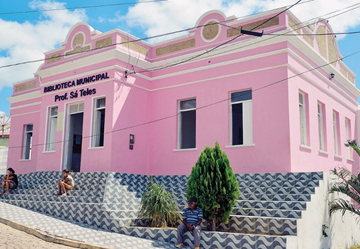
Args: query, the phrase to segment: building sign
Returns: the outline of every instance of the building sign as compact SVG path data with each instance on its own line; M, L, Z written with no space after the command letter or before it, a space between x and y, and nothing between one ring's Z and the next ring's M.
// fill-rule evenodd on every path
M98 81L106 79L109 79L108 72L104 72L106 73L102 73L86 77L74 80L52 85L50 86L44 87L44 93L60 90L89 83ZM82 95L85 96L87 95Z
M87 88L88 89L82 89L70 92L71 93L66 93L62 95L55 95L55 102L60 101L71 99L79 97L90 96L88 95L96 94L96 90L95 88L91 89Z

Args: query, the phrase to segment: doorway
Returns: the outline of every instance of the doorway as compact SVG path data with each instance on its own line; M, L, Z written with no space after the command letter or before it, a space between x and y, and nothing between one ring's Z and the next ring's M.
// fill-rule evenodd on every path
M71 171L76 172L80 172L81 162L82 147L83 137L83 111L78 111L74 113L74 106L70 106L70 110L68 118L67 135L67 158L65 168Z

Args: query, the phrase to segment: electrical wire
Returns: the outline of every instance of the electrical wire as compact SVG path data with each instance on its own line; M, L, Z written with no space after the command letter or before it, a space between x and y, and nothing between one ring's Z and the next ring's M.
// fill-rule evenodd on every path
M34 13L41 12L45 12L60 11L65 10L84 9L96 8L109 7L127 5L139 4L146 3L163 2L170 1L168 0L146 0L144 1L130 2L111 4L104 4L100 5L84 6L75 7L63 8L48 9L36 10L24 11L8 12L1 12L0 15L4 15L21 14Z
M346 58L353 56L359 53L360 53L360 49L359 51L354 52L346 56L330 62L322 65L294 75L272 83L262 87L252 90L254 92L271 86L282 82L292 78L296 77L323 67ZM180 114L176 112L176 114L157 119L147 122L135 125L122 128L113 130L108 132L105 132L104 135L129 129L154 123L171 118L176 117ZM196 110L204 109L204 108L218 104L229 100L229 98L228 98L218 101L199 107L196 108ZM71 141L72 140L63 140L54 142L55 143L59 143ZM91 135L89 136L83 136L83 139L98 136L96 135ZM8 148L21 148L25 146L23 146L12 146ZM45 145L45 143L41 144L38 144L32 145L32 147Z
M144 41L161 37L189 31L206 26L219 24L222 25L222 22L227 22L230 20L225 20L225 21L209 24L200 25L193 27L175 31L161 34L143 38L140 38L125 42L121 42L112 44L99 48L95 48L84 51L80 51L73 54L72 55L87 53L98 50L103 49L104 49L118 45L122 45L130 43L132 43L140 41ZM39 62L45 61L51 58L45 58L43 59L39 59L26 61L0 66L0 69L5 68L22 65ZM360 2L359 4L355 4L344 8L342 9L331 12L324 15L323 16L333 13L355 6L360 6ZM52 56L51 59L66 57L66 55L60 55L58 56ZM251 15L243 16L246 17L256 15L267 12L269 11L264 11ZM309 3L307 2L312 2L313 0L302 2L298 4L300 4ZM339 14L339 15L345 13L346 13L354 9L350 9L350 10L347 11ZM235 19L243 18L244 17L239 17ZM276 9L281 9L285 7L280 7L282 8L278 8ZM155 70L150 68L150 70L155 71ZM317 17L313 19L317 19L320 17ZM360 7L358 7L354 8L355 9ZM351 32L348 33L351 34ZM303 23L305 22L300 22Z
M334 11L330 12L322 16L313 18L307 21L296 23L294 24L299 27L284 33L276 34L273 35L268 38L256 41L250 44L245 45L231 50L227 50L226 53L248 47L248 46L252 46L275 38L279 36L285 36L286 34L290 34L293 32L291 31L296 31L319 21L320 17L327 16L333 14L335 14L333 15L325 18L329 19L333 18L342 14L344 14L353 10L360 8L360 3L359 3ZM178 60L180 61L170 63L170 64L160 67L155 68L155 67L149 69L152 71L160 70L166 67L166 68L170 67L174 64L179 62L182 60ZM203 59L207 59L224 53L225 52L221 52L219 53L211 54L211 55L204 57L200 58ZM228 45L228 47L233 46L239 44L239 42L235 43L233 43ZM223 25L232 28L237 29L237 28L224 24L220 23L220 25ZM344 11L336 14L333 13L335 13L340 11ZM248 40L242 40L244 41L239 41L241 42L245 42ZM312 23L310 22L313 20L315 21ZM299 34L299 36L304 36L301 34ZM302 25L303 26L298 26L298 25ZM258 37L255 39L259 39Z
M360 53L360 50L359 50L338 59L310 69L296 74L292 76L276 81L264 86L257 88L251 91L254 92L259 91L266 88L280 83L288 80L302 75L306 73L311 72L317 69L330 65L343 59L348 58L355 55ZM176 113L176 114L171 115L150 121L118 129L115 129L108 132L104 132L103 134L106 135L134 128L151 124L155 123L172 118L177 117L181 114L180 113ZM226 98L203 106L194 108L196 110L200 110L224 102L228 101L232 98ZM68 139L70 140L64 140L58 141L51 143L52 144L54 144L72 141L72 140ZM88 136L83 136L82 139L99 136L100 135L90 135ZM43 146L46 144L45 143L41 143L37 144L31 146L33 147L39 146ZM22 148L25 146L11 146L8 148ZM46 143L47 144L51 144L50 143Z

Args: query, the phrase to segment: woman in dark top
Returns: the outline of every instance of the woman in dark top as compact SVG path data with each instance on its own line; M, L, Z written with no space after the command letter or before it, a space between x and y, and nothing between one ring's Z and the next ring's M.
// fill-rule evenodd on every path
M18 180L17 176L12 168L9 168L7 171L7 175L3 178L2 183L2 193L0 193L0 195L5 194L3 193L8 194L9 194L9 189L16 189L18 185ZM5 187L7 190L7 192L5 193Z

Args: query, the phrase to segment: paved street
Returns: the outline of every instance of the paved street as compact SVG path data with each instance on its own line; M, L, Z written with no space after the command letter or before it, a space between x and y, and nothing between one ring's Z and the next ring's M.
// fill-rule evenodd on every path
M20 231L9 226L4 224L0 223L0 248L5 249L61 249L68 249L74 247L70 247L52 243L44 241L36 237L25 232Z

